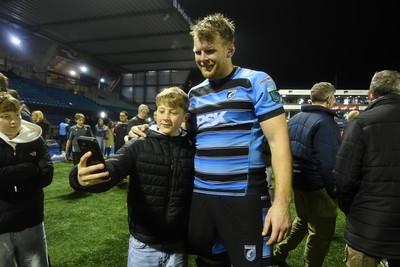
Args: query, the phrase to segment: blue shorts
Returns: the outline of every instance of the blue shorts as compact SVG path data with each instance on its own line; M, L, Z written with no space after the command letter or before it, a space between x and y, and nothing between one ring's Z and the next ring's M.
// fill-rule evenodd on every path
M265 216L271 204L269 197L253 195L247 196L221 196L193 193L188 234L188 253L195 255L200 255L206 258L217 259L217 256L227 252L232 265L241 267L254 266L263 267L268 266L272 266L272 247L265 245L268 238L261 235L263 227Z

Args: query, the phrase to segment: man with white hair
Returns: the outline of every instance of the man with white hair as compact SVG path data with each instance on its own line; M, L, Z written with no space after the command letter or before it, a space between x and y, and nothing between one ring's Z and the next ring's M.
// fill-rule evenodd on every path
M343 142L337 154L335 166L333 173L336 179L336 194L339 207L346 215L346 225L344 237L346 242L345 255L345 266L362 266L377 266L382 259L387 259L388 266L400 266L400 203L399 199L400 183L400 144L399 140L400 124L400 73L396 71L385 70L375 73L371 81L368 96L371 102L365 110L348 122L343 138Z

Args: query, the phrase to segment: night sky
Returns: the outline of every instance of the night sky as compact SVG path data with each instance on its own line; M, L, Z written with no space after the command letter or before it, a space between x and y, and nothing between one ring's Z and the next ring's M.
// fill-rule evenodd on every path
M215 12L221 12L235 21L236 29L236 52L233 59L233 63L242 67L246 67L264 71L271 75L280 89L290 88L309 89L315 82L326 81L333 83L337 89L368 89L371 78L374 72L384 69L400 70L400 15L394 1L389 4L387 0L368 3L361 1L343 1L323 0L297 1L277 0L273 1L255 0L240 1L236 0L178 0L185 11L193 20Z

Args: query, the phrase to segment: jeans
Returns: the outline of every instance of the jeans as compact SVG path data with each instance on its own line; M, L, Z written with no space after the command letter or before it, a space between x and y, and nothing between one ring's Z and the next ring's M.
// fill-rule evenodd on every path
M168 244L153 244L149 245L142 242L136 239L131 235L129 240L128 263L127 267L184 267L188 266L188 259L187 255L185 251L185 246L183 242L174 243Z
M15 232L0 234L0 265L3 267L49 267L47 244L44 225L43 222L30 228L25 229L19 232Z

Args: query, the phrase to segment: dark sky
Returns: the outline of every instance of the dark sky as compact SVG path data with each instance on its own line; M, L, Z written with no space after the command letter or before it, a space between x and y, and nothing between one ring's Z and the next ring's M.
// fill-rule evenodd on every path
M261 70L270 74L280 88L309 88L315 83L321 81L327 81L335 84L337 89L368 89L371 77L375 71L385 69L400 70L400 14L394 2L385 1L352 1L316 0L299 1L277 0L273 1L255 0L177 0L192 19L196 19L215 12L220 12L233 19L236 25L236 51L233 61L235 65Z

